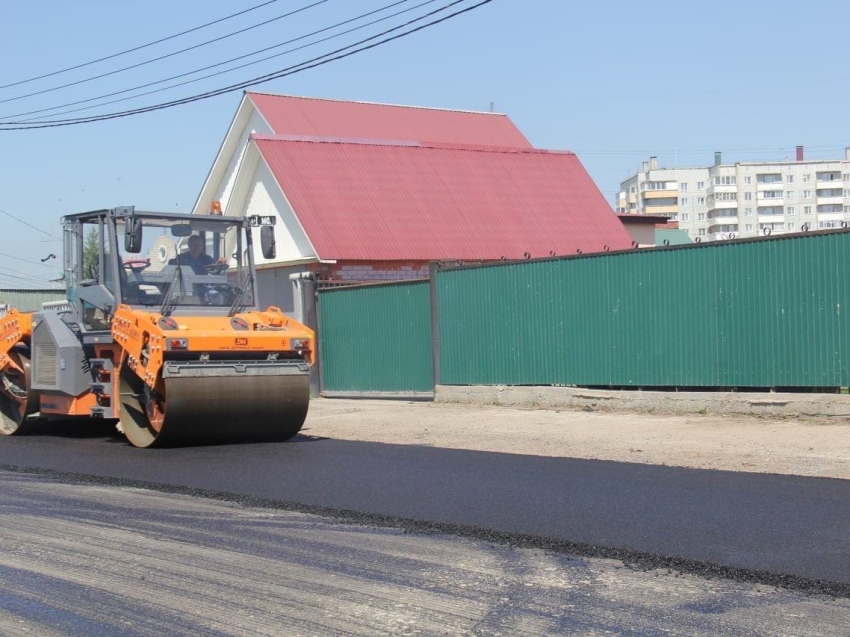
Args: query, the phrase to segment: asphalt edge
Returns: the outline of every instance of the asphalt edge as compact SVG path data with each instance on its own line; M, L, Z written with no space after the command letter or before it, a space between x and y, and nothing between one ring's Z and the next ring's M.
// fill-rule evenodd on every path
M317 506L221 491L152 482L5 464L0 464L0 471L34 475L66 482L135 488L164 493L222 501L249 507L288 511L313 515L356 525L400 529L407 533L442 534L508 546L512 548L536 549L577 557L619 560L627 567L643 571L664 569L690 575L773 587L833 598L850 598L850 582L828 581L756 570L743 569L725 565L620 548L600 546L548 537L499 531L476 526L424 521L396 516Z

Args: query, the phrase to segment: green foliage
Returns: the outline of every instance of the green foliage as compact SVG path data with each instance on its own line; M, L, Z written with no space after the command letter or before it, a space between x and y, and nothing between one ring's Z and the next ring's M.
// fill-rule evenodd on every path
M97 228L91 227L85 238L83 252L83 278L88 278L97 279L99 270L98 266L99 254L99 233Z

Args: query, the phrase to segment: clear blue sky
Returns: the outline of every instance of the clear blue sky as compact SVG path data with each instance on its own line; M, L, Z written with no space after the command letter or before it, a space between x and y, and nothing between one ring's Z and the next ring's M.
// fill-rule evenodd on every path
M651 154L658 154L661 165L706 165L715 150L724 150L724 160L771 159L792 155L795 144L805 144L809 157L837 157L850 142L846 117L850 93L846 29L850 19L850 2L831 0L792 8L762 0L711 3L538 0L495 0L477 11L386 46L326 66L258 86L259 91L486 111L491 103L510 116L536 147L575 150L610 202L619 182ZM241 96L238 92L194 104L119 120L57 129L0 132L0 208L59 237L59 217L66 213L125 204L151 209L190 210ZM8 84L148 42L258 4L262 0L147 0L141 3L106 0L5 0L0 48L0 84ZM313 10L169 59L81 85L0 104L0 117L80 100L160 79L290 39L386 4L392 0L329 0ZM84 69L0 91L0 101L105 72L213 38L306 5L313 0L279 0L269 6L175 40ZM332 42L178 89L103 108L107 111L173 99L259 75L331 50ZM0 252L35 262L62 247L44 235L0 214ZM0 288L14 283L7 275L42 278L56 274L55 268L32 265L0 255ZM411 0L395 10L423 1Z

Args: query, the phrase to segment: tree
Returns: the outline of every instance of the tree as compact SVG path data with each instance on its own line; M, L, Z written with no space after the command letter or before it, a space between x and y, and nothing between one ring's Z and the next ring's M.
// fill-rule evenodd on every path
M99 279L99 232L97 227L91 227L85 238L83 252L83 278Z

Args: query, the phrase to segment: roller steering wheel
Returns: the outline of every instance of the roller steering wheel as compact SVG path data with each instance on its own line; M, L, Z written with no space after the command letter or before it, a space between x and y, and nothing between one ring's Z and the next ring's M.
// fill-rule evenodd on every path
M229 265L226 263L214 263L207 265L203 266L205 271L211 274L217 275L222 273L228 269Z

